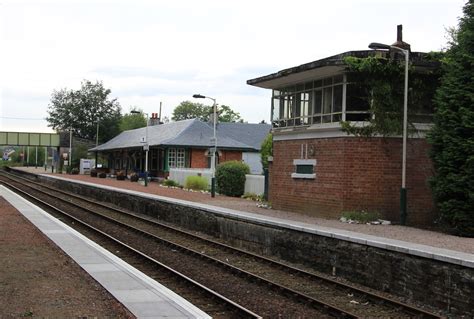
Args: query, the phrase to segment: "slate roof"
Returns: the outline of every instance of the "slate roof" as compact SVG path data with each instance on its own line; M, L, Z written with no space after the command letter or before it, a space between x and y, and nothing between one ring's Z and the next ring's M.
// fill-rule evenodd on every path
M201 147L205 148L214 146L210 139L213 137L213 125L196 119L192 119L152 126L148 126L148 138L150 146L164 146ZM260 151L261 144L266 135L270 132L271 124L226 123L219 123L216 130L217 140L217 147L223 149L235 149L253 151ZM144 145L140 142L143 136L145 137L145 128L125 131L107 142L89 150L92 151L102 151L115 150L127 148L138 148Z

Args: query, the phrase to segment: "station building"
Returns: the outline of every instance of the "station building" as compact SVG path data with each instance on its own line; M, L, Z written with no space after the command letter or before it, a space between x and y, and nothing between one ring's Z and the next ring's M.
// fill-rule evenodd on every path
M194 119L149 126L123 132L109 141L89 150L93 152L97 152L108 159L108 168L114 172L122 169L126 174L145 171L145 155L144 147L147 137L149 148L148 161L150 176L159 177L167 177L171 168L211 168L212 150L214 146L213 135L213 124ZM260 155L261 144L270 131L272 125L266 124L228 123L218 123L216 127L217 145L216 162L220 163L232 160L237 160L245 162L249 165L253 174L262 174Z
M346 57L366 58L375 55L389 59L393 57L393 52L368 51L351 51L279 71L271 74L248 80L246 84L272 90L271 112L272 116L273 156L270 168L269 198L274 208L301 212L322 217L339 218L344 211L377 211L385 218L396 222L400 220L400 193L402 169L402 136L383 137L379 136L361 137L350 135L343 131L340 121L350 121L362 127L372 115L367 94L352 76L345 61ZM407 224L430 224L437 216L428 180L432 173L432 164L428 154L429 148L425 135L430 126L433 109L429 104L421 114L409 114L408 122L414 125L416 133L409 136L407 144L407 193L408 213ZM426 53L410 52L410 67L417 72L426 72L438 68L439 64L429 61ZM411 46L401 40L401 26L399 26L398 40L394 45L406 48Z

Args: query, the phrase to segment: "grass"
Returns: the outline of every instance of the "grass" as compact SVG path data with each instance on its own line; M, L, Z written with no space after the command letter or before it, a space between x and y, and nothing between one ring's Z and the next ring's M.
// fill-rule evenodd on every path
M264 196L265 195L261 194L260 195L253 193L248 192L241 196L242 198L250 200L263 202L264 200Z
M359 210L361 211L350 211L342 212L342 217L346 218L348 220L352 220L357 221L361 223L366 223L380 219L381 217L379 213L375 211L371 212L372 211Z
M165 186L172 187L178 187L179 185L179 183L173 180L169 179L165 179L163 182L164 187Z
M205 178L201 176L188 176L185 181L185 183L184 187L187 189L197 190L200 191L204 191L208 190L208 180Z

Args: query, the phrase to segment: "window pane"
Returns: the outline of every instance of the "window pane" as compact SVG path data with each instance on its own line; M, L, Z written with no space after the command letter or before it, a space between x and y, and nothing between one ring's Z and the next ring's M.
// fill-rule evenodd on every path
M319 114L321 113L322 105L322 91L320 90L316 90L318 91L314 91L314 110L313 114Z
M323 116L322 119L322 123L330 123L331 121L331 115L326 115L328 116Z
M296 173L303 174L313 174L314 165L296 165Z
M278 98L273 98L272 101L272 122L280 117L280 99Z
M321 116L313 116L312 120L312 124L321 124Z
M342 98L343 92L342 85L338 85L334 87L334 107L333 112L341 112L342 110Z
M332 112L332 102L333 104L332 97L332 87L328 87L323 89L323 114L328 114Z
M273 96L279 96L280 95L280 91L278 90L273 90Z
M323 86L332 85L333 81L332 83L332 77L328 78L323 79Z
M356 83L351 83L347 85L346 107L346 111L364 111L369 110L369 107L367 89L363 85Z
M343 81L343 75L337 75L339 76L335 76L333 79L334 83L333 81L334 84L342 83Z

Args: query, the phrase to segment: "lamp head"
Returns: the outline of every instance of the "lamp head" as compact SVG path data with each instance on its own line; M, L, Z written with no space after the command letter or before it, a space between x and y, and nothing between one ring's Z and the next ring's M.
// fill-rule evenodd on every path
M388 50L392 47L389 45L379 43L373 42L374 43L370 43L368 47L371 49L375 50L379 49L384 50Z
M130 113L133 114L141 114L142 112L134 110L131 110Z
M200 99L205 98L206 98L206 97L200 94L195 94L194 93L193 98L202 98Z

